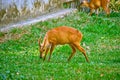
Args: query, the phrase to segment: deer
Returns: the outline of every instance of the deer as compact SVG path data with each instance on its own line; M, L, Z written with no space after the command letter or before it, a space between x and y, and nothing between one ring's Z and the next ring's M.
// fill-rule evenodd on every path
M97 16L98 14L98 10L101 6L102 7L108 16L110 14L109 3L110 5L110 0L90 0L90 2L89 2L86 0L85 0L81 2L80 6L84 6L90 8L90 15L92 15L93 11L96 10L97 10Z
M66 26L58 26L60 27L56 27L52 29L47 31L43 39L43 41L41 44L41 38L38 39L39 49L40 54L40 58L43 58L43 62L45 60L48 53L49 51L50 53L48 60L49 61L50 61L52 53L55 47L55 46L60 45L68 44L72 49L72 52L68 59L69 62L70 60L74 55L76 51L76 49L77 49L82 52L85 57L87 62L89 62L88 58L86 54L86 52L83 47L80 46L80 43L82 39L82 35L83 36L81 32L78 30L74 28Z

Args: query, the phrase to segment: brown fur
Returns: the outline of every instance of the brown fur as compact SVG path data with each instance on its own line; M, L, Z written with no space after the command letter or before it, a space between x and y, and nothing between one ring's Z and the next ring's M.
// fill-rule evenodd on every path
M87 61L88 61L88 58L87 58L85 50L80 46L80 44L82 37L82 33L75 29L70 27L64 26L59 26L61 27L57 27L52 29L47 32L41 45L40 43L40 39L38 40L39 44L40 57L42 58L43 56L45 61L46 55L47 55L49 50L50 50L50 55L48 60L50 61L51 55L56 45L60 45L69 44L71 46L72 50L72 52L69 58L68 57L68 61L71 59L74 54L75 54L76 50L77 49L83 53ZM43 54L45 51L45 55Z
M84 1L80 4L83 6L89 7L90 9L90 16L93 12L93 10L97 10L98 8L102 7L108 16L110 13L109 6L110 0L92 0L89 2L85 0L86 1Z

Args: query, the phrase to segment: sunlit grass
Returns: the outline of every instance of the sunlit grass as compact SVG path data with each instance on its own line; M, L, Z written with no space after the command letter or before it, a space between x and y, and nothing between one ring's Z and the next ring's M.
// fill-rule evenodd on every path
M85 13L79 12L78 13L72 14L69 15L64 18L60 19L56 19L50 20L44 22L40 22L34 25L29 26L25 26L25 28L18 29L14 29L7 33L0 33L0 37L2 41L3 40L0 44L0 80L17 80L15 79L22 80L73 80L120 80L120 28L120 18L119 14L115 13L118 15L114 17L112 13L110 17L100 16L89 16ZM43 63L43 60L39 58L38 43L38 39L40 36L43 38L46 32L50 29L59 26L64 26L62 25L70 26L75 28L79 30L83 33L83 38L81 43L80 44L86 49L87 55L91 63L87 63L84 57L81 52L77 51L75 55L71 60L70 62L66 62L71 53L71 48L67 45L61 46L57 46L53 52L53 54L50 62L47 61L47 58Z

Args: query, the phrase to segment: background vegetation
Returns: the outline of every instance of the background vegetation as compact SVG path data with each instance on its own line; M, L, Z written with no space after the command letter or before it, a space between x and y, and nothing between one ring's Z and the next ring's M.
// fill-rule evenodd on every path
M0 42L1 40L0 47L0 80L28 80L26 79L33 80L120 80L120 28L120 13L111 13L110 17L106 17L105 15L101 14L98 16L89 16L85 13L81 12L76 12L78 13L68 15L64 18L60 19L54 19L43 22L40 22L34 25L28 26L30 27L26 26L24 28L16 29L14 29L7 33L0 33ZM37 44L38 39L40 36L44 37L45 33L50 29L59 26L64 26L62 25L70 26L79 30L84 34L83 39L81 43L81 44L85 49L87 52L88 57L90 61L90 63L86 62L84 57L81 52L77 51L75 55L71 60L70 62L67 62L67 58L68 58L71 52L71 48L67 45L61 46L57 46L54 51L51 60L51 62L47 62L47 59L44 63L43 60L39 58L38 43Z
M110 0L110 7L113 11L117 11L118 13L120 10L120 0Z

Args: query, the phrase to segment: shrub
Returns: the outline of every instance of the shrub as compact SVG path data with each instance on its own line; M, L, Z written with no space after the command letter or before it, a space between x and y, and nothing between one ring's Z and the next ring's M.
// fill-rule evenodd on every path
M113 10L111 11L119 12L120 10L120 0L111 0L110 3L110 8Z

